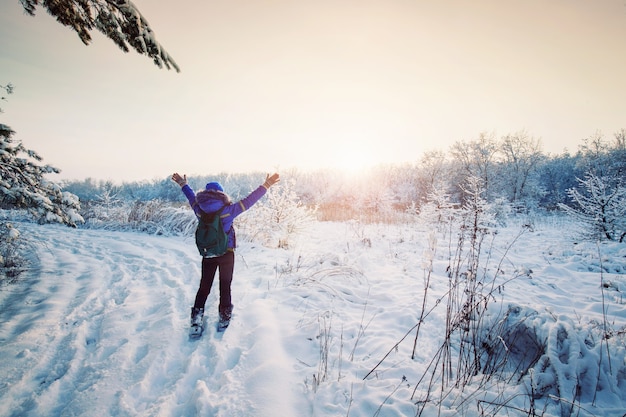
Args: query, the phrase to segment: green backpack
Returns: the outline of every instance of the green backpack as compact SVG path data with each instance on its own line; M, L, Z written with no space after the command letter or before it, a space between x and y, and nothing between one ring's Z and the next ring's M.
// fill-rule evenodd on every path
M228 246L228 237L224 230L220 216L224 208L214 213L207 213L201 210L199 220L195 234L196 242L200 255L206 258L218 257L226 253Z

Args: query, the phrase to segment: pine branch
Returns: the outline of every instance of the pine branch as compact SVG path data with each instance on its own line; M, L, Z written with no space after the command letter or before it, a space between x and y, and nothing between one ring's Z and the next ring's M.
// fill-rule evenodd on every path
M180 72L180 69L174 60L156 40L154 33L148 22L132 2L128 0L41 0L41 6L60 23L74 30L85 45L89 45L92 40L91 31L96 28L125 52L129 52L131 48L140 54L149 56L159 68L165 67ZM27 13L33 17L40 0L19 0Z

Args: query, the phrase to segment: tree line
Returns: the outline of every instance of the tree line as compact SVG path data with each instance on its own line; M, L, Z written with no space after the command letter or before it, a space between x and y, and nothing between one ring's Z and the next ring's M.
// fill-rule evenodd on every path
M457 141L447 151L439 150L429 151L411 164L380 165L356 175L349 176L333 170L303 171L292 169L282 175L293 182L293 190L305 205L318 207L322 219L337 220L411 210L419 211L423 205L442 195L453 205L462 205L474 192L467 189L471 184L480 183L482 199L491 204L506 204L513 212L523 213L558 210L567 207L575 209L591 203L582 197L600 198L596 193L601 185L607 194L614 193L616 201L621 201L626 179L626 129L622 129L608 138L599 132L583 140L574 153L566 151L556 156L542 153L540 140L523 131L498 137L493 134L481 133L474 139ZM119 184L90 178L84 180L62 182L63 189L77 196L83 204L160 200L174 203L186 201L167 176L160 179ZM189 181L193 188L201 188L208 181L220 181L233 198L243 197L254 187L264 173L215 173L210 175L190 177Z

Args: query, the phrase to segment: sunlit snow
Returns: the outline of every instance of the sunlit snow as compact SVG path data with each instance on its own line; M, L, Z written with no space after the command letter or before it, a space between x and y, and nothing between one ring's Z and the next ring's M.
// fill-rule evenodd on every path
M217 317L216 287L207 301L208 327L200 341L188 340L189 310L198 285L200 264L192 238L155 236L129 232L72 229L56 225L16 224L21 233L36 243L38 262L16 283L0 287L0 416L414 416L425 403L428 383L421 381L445 338L445 307L449 281L446 273L455 237L419 224L389 225L315 222L287 249L272 249L250 241L240 241L233 285L234 318L225 334L215 332ZM538 416L621 416L626 408L625 326L626 322L626 245L615 243L577 243L562 232L571 226L563 219L543 220L523 232L514 222L497 230L485 275L496 273L484 322L511 329L492 344L508 362L505 372L492 376L479 372L461 389L431 392L421 415L464 416L494 415L525 416L533 406ZM415 357L411 360L416 325L423 316ZM517 371L533 361L535 365L523 376Z

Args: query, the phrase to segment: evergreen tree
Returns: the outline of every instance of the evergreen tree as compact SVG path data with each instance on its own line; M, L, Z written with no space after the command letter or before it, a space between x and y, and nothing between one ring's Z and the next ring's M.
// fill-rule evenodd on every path
M5 125L0 123L0 208L8 209L25 208L41 222L59 222L72 225L82 221L82 217L77 213L80 207L78 199L74 194L63 192L57 184L46 179L44 175L52 173L60 173L58 169L48 165L40 165L41 157L34 151L26 149L21 143L15 143L12 138L15 132Z
M126 53L132 48L140 54L149 56L158 67L174 68L179 73L179 67L160 44L156 40L151 27L133 3L128 0L19 0L24 8L29 15L34 16L38 4L46 9L48 13L56 18L58 22L73 29L86 46L93 40L90 33L95 28L110 39Z
M13 85L10 83L6 84L8 85L0 85L0 90L0 94L3 94L1 91L4 90L4 91L7 95L12 94L12 93L14 89ZM6 99L7 98L3 95L1 96L0 96L0 100L5 101ZM4 112L3 111L1 107L0 109L0 113Z

